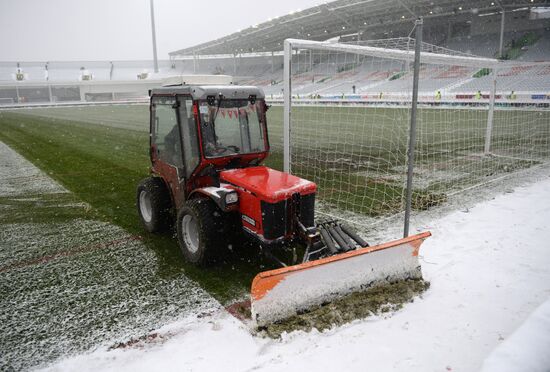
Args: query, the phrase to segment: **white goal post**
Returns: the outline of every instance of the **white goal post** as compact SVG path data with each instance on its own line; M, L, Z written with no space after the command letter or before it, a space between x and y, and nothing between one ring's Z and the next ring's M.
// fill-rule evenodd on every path
M284 41L283 138L282 149L284 170L313 180L319 187L318 200L320 215L355 217L353 221L367 225L377 222L381 217L404 212L406 190L407 146L410 112L412 106L414 47L407 50L350 44L288 39ZM419 108L414 170L415 180L411 190L413 210L427 209L445 201L449 196L517 170L548 161L550 154L550 113L547 99L538 91L537 78L550 82L550 63L503 61L473 56L442 54L422 50L420 57L420 85L417 102Z

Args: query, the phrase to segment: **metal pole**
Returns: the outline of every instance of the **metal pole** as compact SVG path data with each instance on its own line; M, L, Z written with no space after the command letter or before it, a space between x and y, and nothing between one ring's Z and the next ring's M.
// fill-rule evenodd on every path
M154 13L154 0L150 0L151 21L152 35L153 50L154 64L154 73L158 73L159 69L158 68L157 49L156 40L155 28Z
M423 18L418 18L415 22L416 32L414 65L412 105L411 109L409 138L408 151L408 166L407 175L406 198L404 228L404 237L408 237L412 197L412 187L414 163L414 156L416 137L416 125L417 109L418 93L419 79L420 59L422 39Z
M502 58L503 56L503 40L505 24L505 13L504 8L502 8L501 17L500 39L499 48L499 58Z
M361 31L362 30L358 30L357 33L357 45L360 45ZM359 64L359 60L360 55L358 54L356 54L355 62L356 66L356 68Z
M497 75L497 69L493 67L492 74L492 78L493 78L490 96L490 100L488 116L487 123L486 135L485 139L484 154L486 155L490 154L491 143L493 126L494 110L494 106L496 93Z
M284 70L283 74L284 80L284 88L283 92L284 100L284 129L283 138L284 152L283 156L284 168L284 172L291 173L290 158L290 151L291 111L291 69L292 47L291 43L286 40L284 42Z
M81 102L85 102L86 100L85 92L83 83L81 82L80 81L79 88L80 98Z

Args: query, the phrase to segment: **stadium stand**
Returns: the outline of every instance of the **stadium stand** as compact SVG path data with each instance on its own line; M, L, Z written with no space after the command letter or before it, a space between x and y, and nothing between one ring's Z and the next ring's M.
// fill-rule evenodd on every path
M545 30L540 36L539 40L534 46L528 47L518 59L524 61L550 61L550 30Z
M280 96L283 88L283 68L282 45L285 38L290 37L322 41L327 40L390 48L413 49L415 40L408 38L413 18L405 12L399 0L337 0L265 22L219 39L169 53L170 59L159 61L160 72L154 74L152 61L14 62L0 62L0 104L25 101L29 102L62 101L89 99L130 99L144 96L145 90L114 91L110 94L84 92L79 87L83 74L89 74L93 82L122 82L156 80L178 74L233 74L236 84L248 84L262 87L269 98ZM417 0L410 10L425 15L425 28L423 50L438 53L492 57L499 56L500 11L505 10L509 24L503 36L505 58L514 58L520 61L550 61L550 19L530 19L530 8L521 0L506 0L481 6L478 1L464 0L459 10L453 1L443 1L436 7L428 0ZM381 60L377 63L344 53L336 55L302 55L298 52L293 58L293 93L301 97L327 96L370 95L381 93L397 93L410 90L411 78L410 66L400 66ZM479 74L475 69L453 66L442 69L424 65L421 71L420 91L432 95L437 91L469 95L477 91L486 92L491 88L492 78L489 74ZM543 67L515 67L498 71L498 90L546 94L550 93L550 70ZM518 44L525 38L529 39L529 45ZM23 81L17 81L19 67ZM534 0L533 7L541 4Z

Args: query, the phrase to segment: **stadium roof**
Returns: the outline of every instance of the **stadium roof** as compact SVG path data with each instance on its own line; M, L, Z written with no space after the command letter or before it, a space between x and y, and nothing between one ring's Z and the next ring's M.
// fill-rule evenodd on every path
M269 20L217 39L194 46L168 53L171 58L195 55L212 55L250 53L281 51L285 38L297 38L320 41L351 34L360 35L365 32L399 26L412 28L412 24L417 17L421 16L425 19L436 19L441 17L491 13L498 12L503 8L509 10L540 5L548 0L337 0Z

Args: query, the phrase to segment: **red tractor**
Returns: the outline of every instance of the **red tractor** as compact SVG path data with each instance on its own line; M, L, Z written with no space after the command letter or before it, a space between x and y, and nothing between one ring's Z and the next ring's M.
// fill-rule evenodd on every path
M252 286L252 312L258 324L281 318L321 300L320 291L330 292L331 298L353 289L355 285L363 285L377 280L381 276L418 276L418 262L387 270L387 263L380 272L346 275L339 280L337 272L317 281L314 285L306 284L315 292L308 296L302 275L296 285L301 287L299 298L287 298L290 291L296 297L296 288L275 288L284 279L303 271L315 276L315 268L336 266L324 264L335 262L356 262L355 257L367 257L366 253L393 251L385 248L408 246L408 255L414 258L419 246L407 244L421 241L425 236L408 238L387 244L383 247L370 247L350 228L332 221L316 225L314 218L316 183L261 165L270 152L266 119L267 106L262 90L253 86L181 85L153 89L150 93L150 152L152 176L143 180L137 188L137 206L142 223L149 232L156 232L168 228L175 220L179 245L186 260L191 263L201 265L209 263L227 248L227 237L233 234L244 234L259 243L268 254L273 248L299 241L305 248L301 263L291 266L279 261L283 268L258 274ZM316 288L323 283L329 286L325 289ZM283 296L278 291L287 292Z

